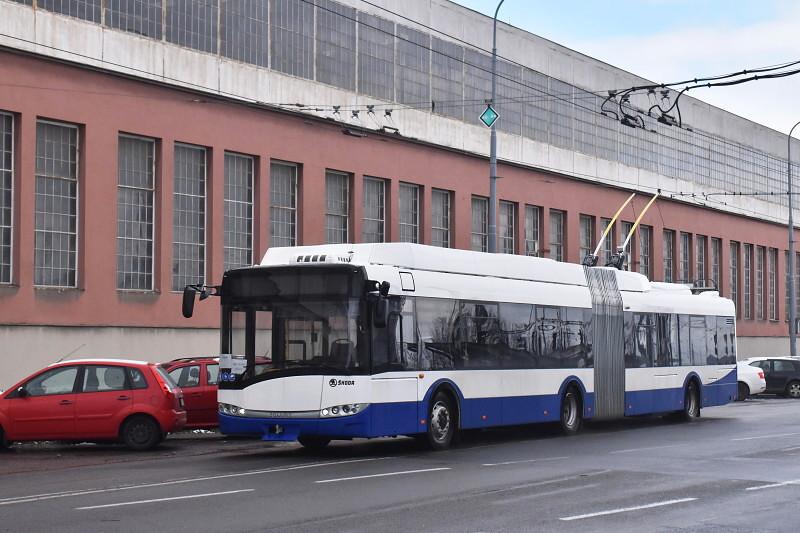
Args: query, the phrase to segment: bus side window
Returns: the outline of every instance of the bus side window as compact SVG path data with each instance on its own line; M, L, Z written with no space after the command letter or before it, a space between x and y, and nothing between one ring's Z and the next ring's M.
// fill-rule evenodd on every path
M624 354L625 368L632 368L636 367L635 335L634 316L632 312L624 312L623 316L624 328Z
M692 358L690 329L690 317L687 315L678 315L679 333L679 341L680 365L685 366L692 366Z
M453 324L457 307L457 301L447 299L417 298L416 302L417 320L417 326L419 341L419 370L431 370L450 369L454 368Z

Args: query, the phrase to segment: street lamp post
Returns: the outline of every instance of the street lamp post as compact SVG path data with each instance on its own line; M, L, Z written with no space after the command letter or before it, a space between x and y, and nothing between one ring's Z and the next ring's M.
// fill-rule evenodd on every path
M497 204L496 191L497 169L497 155L496 121L491 124L490 141L490 193L488 215L489 219L488 224L488 252L492 253L496 253L497 249L496 242L496 210ZM496 96L496 46L497 18L499 10L505 0L501 0L496 8L493 21L492 71L491 84L491 99L490 103L493 107Z
M794 268L794 239L793 210L792 180L791 144L793 131L800 123L798 121L791 129L788 136L787 145L787 165L788 187L788 207L789 211L788 220L788 238L789 250L788 267L789 273L788 277L789 305L789 323L790 355L793 357L797 356L795 323L796 317L796 297L794 287L795 282L794 277L795 273Z

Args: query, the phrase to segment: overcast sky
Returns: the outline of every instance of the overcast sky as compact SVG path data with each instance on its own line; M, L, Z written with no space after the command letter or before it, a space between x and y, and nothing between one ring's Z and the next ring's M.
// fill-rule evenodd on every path
M657 82L666 82L732 72L750 68L773 65L800 59L800 2L792 0L615 0L604 2L589 0L562 0L556 3L542 0L505 0L498 19L605 62ZM785 133L800 119L800 74L792 77L752 82L738 86L691 90L692 96ZM499 0L454 0L458 3L492 17Z

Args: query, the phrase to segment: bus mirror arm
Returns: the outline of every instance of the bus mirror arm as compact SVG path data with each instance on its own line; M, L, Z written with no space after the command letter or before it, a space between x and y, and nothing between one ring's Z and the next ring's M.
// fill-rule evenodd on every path
M200 294L200 301L204 300L210 296L221 296L221 286L209 286L202 284L196 284L192 285L186 285L183 292L182 309L182 313L185 318L192 318L193 312L196 292Z

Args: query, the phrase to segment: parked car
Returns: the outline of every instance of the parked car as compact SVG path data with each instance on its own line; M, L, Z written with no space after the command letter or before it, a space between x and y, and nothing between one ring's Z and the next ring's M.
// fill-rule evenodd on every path
M63 441L121 441L133 450L146 450L154 448L170 433L181 429L187 423L182 392L174 384L168 374L155 364L139 361L95 359L85 359L52 364L18 383L0 396L0 448L14 441L58 440Z
M160 365L183 392L187 418L186 429L193 429L201 428L206 429L216 427L218 423L218 415L217 388L219 369L218 358L204 357L193 358L187 357L173 360Z
M751 366L747 361L741 361L737 363L737 376L738 386L737 401L743 401L752 395L763 393L766 388L766 383L764 371L759 367Z
M751 366L759 368L764 371L766 383L766 393L778 394L787 396L793 398L800 398L800 359L788 357L757 357L748 359L747 363Z

